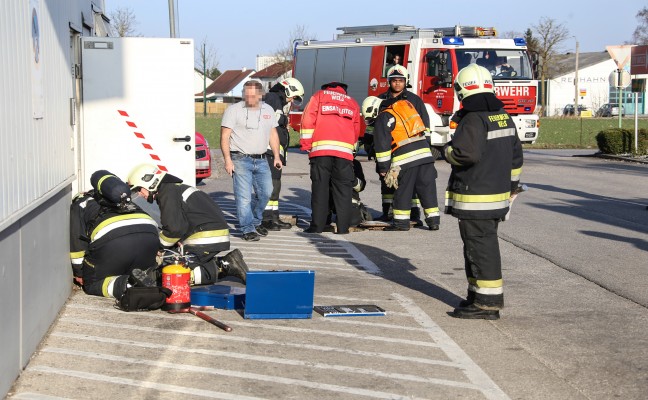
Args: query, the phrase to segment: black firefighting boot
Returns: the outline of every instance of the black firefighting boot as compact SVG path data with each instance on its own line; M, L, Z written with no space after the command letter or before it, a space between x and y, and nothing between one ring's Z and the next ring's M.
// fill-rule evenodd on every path
M235 249L218 260L220 261L218 278L221 279L227 276L235 277L241 280L245 285L246 281L246 275L249 270L248 266L243 259L243 257L239 249Z
M158 286L157 281L157 267L151 267L144 270L136 268L132 270L130 276L128 277L128 281L132 286L139 287L154 287Z
M439 230L440 226L440 219L437 215L437 217L431 217L425 218L426 225L428 226L430 230L434 231Z
M421 221L420 217L421 215L419 206L415 206L411 208L410 215L410 221L414 223L415 224L413 225L418 227L423 225L422 221Z
M290 229L292 228L292 224L285 222L281 221L279 211L278 213L278 209L276 212L273 212L273 222L274 224L279 226L280 229Z
M392 220L393 216L393 211L391 205L391 203L382 203L382 212L383 214L374 220L385 222L388 222Z
M469 305L464 307L455 308L451 315L456 318L467 319L477 319L496 320L500 318L499 311L497 310L488 310L480 308L474 304Z
M468 291L466 299L461 301L458 306L458 308L464 308L469 306L473 304L475 300L475 292L471 291Z
M125 275L120 275L122 276L112 277L113 281L108 284L108 294L114 298L119 301L123 296L128 288L129 276ZM111 279L110 277L106 279Z

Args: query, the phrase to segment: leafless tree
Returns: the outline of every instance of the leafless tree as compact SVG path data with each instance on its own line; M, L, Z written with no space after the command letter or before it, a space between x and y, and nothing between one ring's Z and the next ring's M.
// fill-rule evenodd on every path
M506 32L501 32L498 36L502 38L506 38L509 39L514 38L518 38L523 37L523 34L519 32L515 31L504 31Z
M135 28L138 24L133 10L128 7L123 8L118 8L110 13L112 36L127 37L140 36L140 35Z
M644 7L636 13L636 17L639 22L638 26L633 33L632 42L631 44L642 45L648 44L648 7Z
M275 62L292 62L293 58L293 48L295 40L309 40L316 39L315 35L311 34L304 25L296 25L290 33L289 37L283 42L279 48L275 50L274 54Z
M541 89L542 97L541 101L542 115L545 115L546 101L546 80L553 78L549 74L549 67L560 49L563 42L570 37L569 29L563 23L559 23L554 19L542 16L537 25L532 26L533 31L537 36L537 46L536 50L539 56L540 66Z
M218 69L219 60L217 52L212 45L208 43L207 37L204 37L201 42L196 44L195 53L195 68L203 74L203 79L209 78L214 79L222 73ZM205 101L203 107L203 115L206 115L207 111L207 106Z

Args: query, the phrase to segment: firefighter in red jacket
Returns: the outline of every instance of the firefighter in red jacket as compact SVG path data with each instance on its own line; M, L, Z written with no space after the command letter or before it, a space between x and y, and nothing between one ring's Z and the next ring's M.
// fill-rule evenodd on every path
M310 226L304 232L311 233L321 233L325 226L329 208L329 191L331 191L337 214L337 234L348 234L351 217L353 184L354 180L353 159L354 146L363 132L363 126L359 107L356 101L346 94L347 85L339 82L323 84L320 91L313 94L303 113L300 140L301 150L309 152L312 191L311 200L312 218Z
M509 209L511 194L518 188L523 159L522 147L514 124L508 113L503 108L503 104L495 95L492 77L488 70L473 63L459 71L455 83L455 91L463 106L452 119L459 122L452 139L444 148L445 159L453 166L446 193L446 212L458 218L460 234L464 244L465 269L468 282L467 299L462 301L452 314L455 318L478 319L499 319L499 311L504 305L501 261L498 240L498 225Z
M386 185L395 189L393 200L393 224L388 230L406 231L410 229L411 200L415 191L418 195L424 208L425 221L430 230L439 230L440 219L435 182L437 175L431 150L425 136L425 126L415 107L408 100L396 98L385 100L372 96L363 101L362 112L368 124L373 123L377 170L384 179Z

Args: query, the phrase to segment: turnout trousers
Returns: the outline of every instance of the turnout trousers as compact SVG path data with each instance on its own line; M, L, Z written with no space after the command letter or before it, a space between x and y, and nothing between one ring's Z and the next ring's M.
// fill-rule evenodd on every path
M274 156L270 155L265 155L271 172L272 184L272 192L268 202L263 213L263 221L272 221L279 222L279 199L281 188L281 183L282 171L274 167Z
M473 220L459 219L459 228L464 247L465 270L468 282L468 300L473 301L477 307L489 310L498 310L504 307L502 274L501 269L501 260L497 233L499 221L495 219L479 220Z
M401 228L409 228L413 198L417 195L420 202L423 208L425 219L428 226L435 225L439 225L440 217L436 188L436 182L437 172L433 163L428 163L400 170L398 180L398 188L394 193L393 203L394 225Z
M109 240L97 246L96 243L92 243L82 265L83 289L86 294L99 296L110 297L107 291L108 284L117 276L123 276L128 277L133 269L138 268L143 270L157 265L156 258L159 242L158 234L150 233L132 233Z
M329 211L329 194L335 204L337 233L347 233L351 222L353 185L355 178L352 161L338 157L328 156L319 156L310 159L310 175L312 183L311 204L312 218L310 227L318 233L323 231Z

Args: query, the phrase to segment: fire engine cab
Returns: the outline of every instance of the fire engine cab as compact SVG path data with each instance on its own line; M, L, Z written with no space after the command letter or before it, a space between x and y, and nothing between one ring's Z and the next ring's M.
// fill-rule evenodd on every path
M447 28L428 28L422 29L404 25L379 25L336 28L343 32L333 41L295 41L293 75L304 85L305 95L303 104L291 112L291 125L295 130L299 130L302 112L310 97L324 82L339 81L348 84L348 93L360 104L369 95L376 96L388 90L386 72L396 62L408 68L410 90L422 98L425 103L430 119L433 146L441 146L447 142L454 131L449 119L461 106L454 92L453 85L458 71L472 62L487 68L493 75L497 97L505 103L505 108L515 122L522 143L534 143L538 136L538 116L534 113L537 102L537 82L535 73L536 57L530 57L524 38L496 38L496 29L467 26L458 26Z

